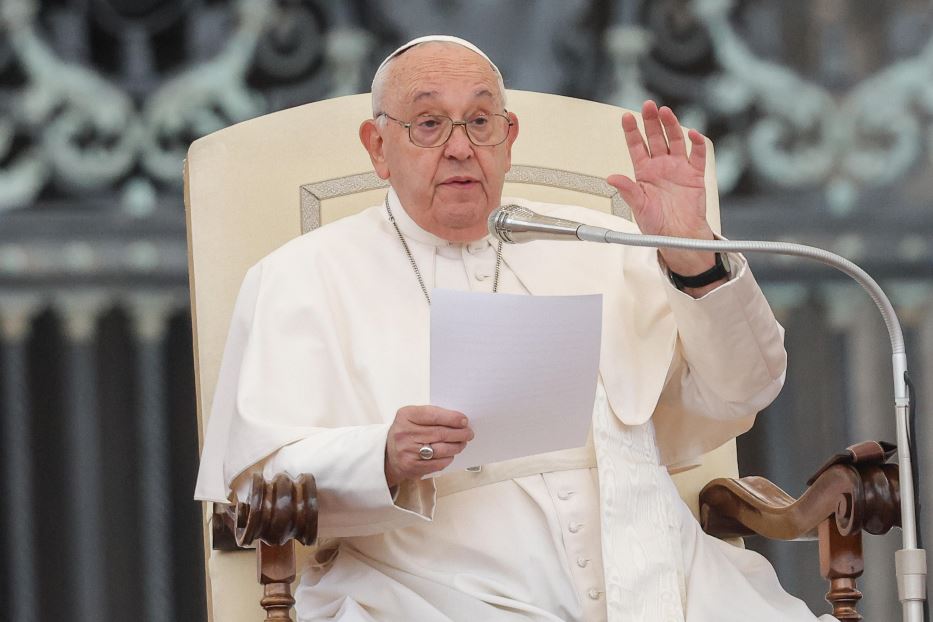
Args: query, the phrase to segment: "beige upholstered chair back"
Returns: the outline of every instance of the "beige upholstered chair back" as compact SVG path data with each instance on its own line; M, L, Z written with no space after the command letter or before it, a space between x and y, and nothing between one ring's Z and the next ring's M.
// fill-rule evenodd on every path
M368 93L309 104L247 121L201 138L190 147L185 169L185 196L189 241L189 263L200 438L204 435L233 305L242 279L248 268L271 250L307 230L382 201L386 185L374 175L367 155L356 136L360 122L371 115ZM628 216L627 208L603 178L614 172L632 173L620 125L622 110L608 105L545 94L509 90L507 107L519 116L520 130L504 194L544 201L573 203ZM212 508L204 506L209 609L215 622L252 622L262 619L252 554L211 552L207 522ZM703 466L675 477L682 495L696 512L698 489L712 478L736 476L735 447L731 443L706 456ZM712 159L707 174L709 220L718 231L719 209Z

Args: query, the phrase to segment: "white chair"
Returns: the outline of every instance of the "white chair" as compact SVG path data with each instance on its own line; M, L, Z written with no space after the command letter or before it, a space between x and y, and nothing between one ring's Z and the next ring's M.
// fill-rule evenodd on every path
M386 184L372 172L370 162L356 136L360 122L371 115L368 93L309 104L250 120L203 137L191 145L185 167L185 200L188 226L190 279L199 422L202 443L235 297L246 270L273 249L304 232L382 201ZM632 171L620 124L622 110L613 106L547 94L508 91L508 108L519 115L522 131L513 149L513 164L503 194L550 202L572 203L627 216L627 208L604 179L609 173ZM210 504L204 504L204 526L208 603L211 619L218 622L250 622L260 619L261 588L257 583L254 556L238 551L220 551L212 549ZM702 486L714 478L737 477L735 445L731 442L705 456L701 467L674 476L682 496L699 517L698 495ZM718 231L719 207L712 158L707 174L708 219Z

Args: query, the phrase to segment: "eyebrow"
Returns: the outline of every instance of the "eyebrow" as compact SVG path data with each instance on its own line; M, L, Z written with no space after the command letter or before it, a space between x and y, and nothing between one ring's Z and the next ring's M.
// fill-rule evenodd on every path
M435 98L439 96L439 92L435 90L428 91L421 91L416 94L411 102L415 103L421 100ZM485 97L493 99L494 97L492 92L488 88L482 87L473 92L475 97Z

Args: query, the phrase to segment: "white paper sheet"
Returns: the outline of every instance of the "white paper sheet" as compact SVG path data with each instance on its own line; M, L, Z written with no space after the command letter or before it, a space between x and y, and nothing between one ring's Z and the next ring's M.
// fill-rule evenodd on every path
M437 289L432 291L431 320L431 404L465 413L476 436L443 472L584 445L590 427L597 379L601 330L602 295L536 296L474 293Z

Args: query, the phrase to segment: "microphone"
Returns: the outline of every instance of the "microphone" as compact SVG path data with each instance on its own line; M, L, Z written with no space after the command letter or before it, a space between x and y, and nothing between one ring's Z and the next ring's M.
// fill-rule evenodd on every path
M511 204L495 208L488 218L488 230L495 237L503 242L511 244L543 239L552 240L580 240L577 233L582 224L572 221L541 215L534 212L526 207L514 204Z
M665 236L626 233L539 214L523 206L511 204L494 209L487 221L489 234L505 243L513 244L539 240L591 241L632 246L720 252L763 252L809 258L830 266L850 276L869 294L879 310L886 326L891 346L894 381L894 412L896 420L903 548L895 553L899 596L904 612L904 621L918 622L922 619L926 577L926 553L918 545L918 536L915 488L919 488L913 466L914 440L908 427L910 416L910 396L907 383L907 359L903 331L892 304L877 282L860 267L843 257L822 249L794 243L758 241L705 240Z
M608 239L609 234L630 235L569 220L539 214L526 207L515 204L509 204L495 209L488 218L487 227L490 234L502 242L511 244L542 240L589 241L623 243ZM648 245L633 240L634 245ZM648 236L631 236L637 239Z

